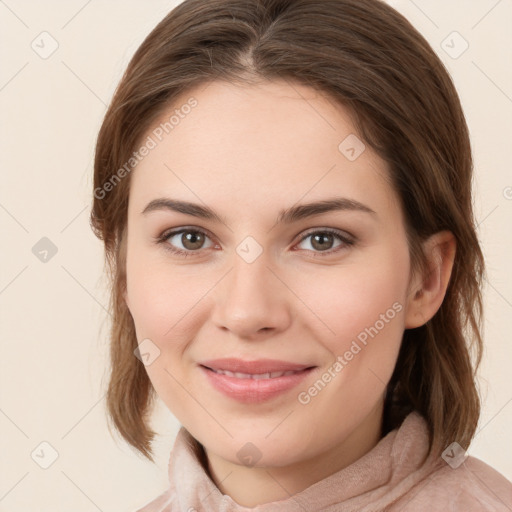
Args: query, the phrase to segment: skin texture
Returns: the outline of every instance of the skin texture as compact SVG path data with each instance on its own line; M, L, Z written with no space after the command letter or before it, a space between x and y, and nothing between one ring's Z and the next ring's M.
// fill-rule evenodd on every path
M369 146L352 162L337 148L341 141L356 131L347 110L313 89L281 80L243 87L217 81L187 92L154 123L156 127L192 96L199 102L132 171L128 215L126 300L135 323L138 342L148 338L160 349L160 356L146 368L153 385L166 406L206 449L209 473L221 491L241 505L251 507L263 503L285 499L357 460L374 447L380 438L384 392L394 368L404 329L422 325L435 314L443 299L453 263L455 243L450 232L439 232L424 243L431 267L422 275L412 275L403 215L397 197L387 178L388 167ZM197 364L202 360L232 356L247 360L270 358L318 366L305 382L265 403L241 404L212 388ZM394 305L399 310L379 331L325 387L305 405L297 399L299 392L307 391L366 328L372 326ZM332 211L287 224L275 224L281 208L340 196L361 202L376 212ZM224 222L163 210L141 213L150 201L164 196L210 206ZM194 246L179 234L160 243L155 242L164 232L184 227L205 230L206 238ZM238 245L250 235L264 251L250 264L236 252ZM253 468L243 465L236 454L248 441L255 445L262 456ZM351 246L329 234L320 248L309 235L326 228L337 229L355 241ZM186 257L165 250L166 245L192 253Z

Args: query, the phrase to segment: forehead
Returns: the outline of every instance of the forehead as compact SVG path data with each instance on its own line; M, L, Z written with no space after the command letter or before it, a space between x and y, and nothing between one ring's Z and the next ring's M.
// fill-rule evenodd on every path
M358 135L348 110L325 95L304 85L283 81L276 81L244 86L217 81L201 85L181 95L161 115L146 134L154 142L154 147L135 167L131 179L130 203L137 203L137 207L155 198L167 195L195 201L199 198L206 203L242 206L243 201L255 202L259 196L259 206L297 202L306 195L308 200L323 199L328 194L342 195L366 202L389 202L394 194L388 182L387 166Z

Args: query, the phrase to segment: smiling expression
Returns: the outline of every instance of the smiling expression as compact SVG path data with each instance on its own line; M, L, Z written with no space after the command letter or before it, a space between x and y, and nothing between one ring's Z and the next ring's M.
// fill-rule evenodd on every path
M404 221L397 195L389 183L387 165L368 146L353 160L341 141L358 135L347 110L309 87L276 81L243 87L216 81L187 92L155 124L168 120L173 110L193 96L198 103L140 162L131 174L128 217L126 301L134 320L138 342L149 338L161 353L146 369L156 392L174 415L210 453L239 464L238 452L249 441L260 449L260 465L283 466L311 458L379 429L384 393L394 367L406 322L410 264ZM212 376L202 363L222 358L235 358L243 362L272 359L312 368L292 385L265 395L264 388L275 384L256 380L239 396L214 384L237 376ZM334 363L349 350L353 355L340 370ZM378 332L361 344L361 333L372 327ZM393 317L375 324L392 308ZM298 399L300 392L310 397L306 404ZM248 373L266 373L262 365ZM322 378L325 385L308 392Z

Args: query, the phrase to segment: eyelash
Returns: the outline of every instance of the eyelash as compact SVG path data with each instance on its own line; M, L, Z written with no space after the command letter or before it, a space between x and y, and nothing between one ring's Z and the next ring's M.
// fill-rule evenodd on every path
M336 236L343 244L337 247L337 248L324 251L310 251L306 249L302 249L313 253L314 257L325 257L331 255L355 244L355 239L347 237L340 231L330 228L312 230L303 235L296 245L299 244L311 236L317 234L331 234ZM178 234L185 233L198 233L210 238L207 232L201 229L195 228L179 228L181 229L165 232L156 239L156 244L162 244L165 250L177 255L187 257L195 255L202 250L192 251L186 251L172 247L169 243L167 243L170 238Z

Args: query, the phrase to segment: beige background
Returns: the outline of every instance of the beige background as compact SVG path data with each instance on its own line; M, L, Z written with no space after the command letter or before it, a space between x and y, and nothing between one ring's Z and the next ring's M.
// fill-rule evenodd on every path
M154 445L158 465L149 464L125 443L111 438L105 422L104 397L106 388L105 365L107 358L107 296L102 277L102 246L90 230L88 222L92 192L91 177L95 137L111 95L133 52L153 27L178 2L159 0L102 0L42 1L0 0L0 46L1 170L0 215L3 237L0 283L1 332L0 421L0 511L134 511L167 487L167 462L179 424L160 402L152 425L162 434ZM474 144L476 171L476 209L489 275L485 290L486 318L486 353L480 374L484 404L479 433L469 451L512 479L512 387L510 383L512 294L512 274L509 269L512 246L512 177L511 173L512 93L512 2L508 0L401 0L390 2L422 32L447 65L460 92ZM51 240L58 251L43 263L31 250L44 236ZM40 54L58 44L56 52L44 59L30 47L34 44ZM52 449L59 457L45 470L39 464L51 462ZM454 59L464 47L464 39L470 48Z

